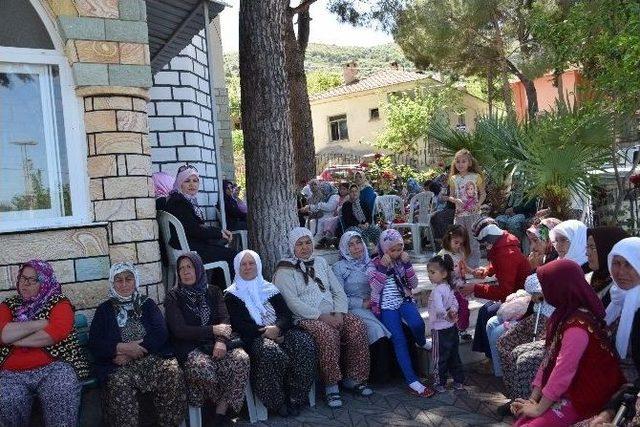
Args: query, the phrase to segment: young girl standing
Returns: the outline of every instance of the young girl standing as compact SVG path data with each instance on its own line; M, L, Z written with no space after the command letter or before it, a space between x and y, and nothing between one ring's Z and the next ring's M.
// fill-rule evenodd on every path
M417 395L423 397L431 397L435 392L422 384L412 366L407 341L402 326L403 322L407 324L416 343L419 347L426 348L425 325L412 296L412 289L417 286L418 280L408 254L404 250L404 243L402 237L396 229L387 229L381 233L378 245L378 256L373 260L374 268L369 273L369 283L371 287L370 308L373 313L378 316L383 324L391 333L391 340L395 351L396 357L409 388Z
M473 224L481 217L480 208L486 197L484 181L477 162L468 150L464 149L457 151L452 162L449 175L449 182L450 194L449 201L455 204L456 206L454 223L463 225L467 231L467 238L470 243L470 254L468 257L468 263L470 267L477 268L479 264L479 246L478 242L474 240L470 234Z
M459 353L459 338L456 323L458 319L458 303L454 294L453 271L453 259L447 254L443 256L437 255L428 262L427 269L429 278L435 286L430 295L428 303L429 318L433 340L432 363L434 374L434 387L437 392L446 392L445 386L447 381L447 373L452 375L454 382L453 387L459 390L464 388L464 373Z
M471 336L465 331L469 326L469 321L470 313L468 308L469 304L467 298L457 289L465 284L465 274L473 274L473 270L468 267L466 263L466 258L471 254L468 233L464 226L456 224L449 227L443 238L442 243L443 248L437 255L443 256L447 255L451 257L453 261L452 283L454 284L454 294L458 303L459 308L458 313L458 320L456 325L461 333L463 339L471 339Z

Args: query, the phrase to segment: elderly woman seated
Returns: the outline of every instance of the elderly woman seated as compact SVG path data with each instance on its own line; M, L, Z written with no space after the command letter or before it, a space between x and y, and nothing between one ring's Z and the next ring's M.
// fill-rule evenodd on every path
M230 231L206 224L204 211L198 204L198 194L200 187L200 178L197 169L193 166L187 164L179 167L173 187L167 199L165 210L175 216L183 226L190 250L197 252L205 263L220 261L226 261L229 266L231 275L233 278L233 260L237 252L225 246L233 239ZM214 269L213 273L214 283L223 289L228 285L224 283L224 277L220 269ZM179 247L178 237L172 227L170 244L173 248L185 250Z
M45 426L76 426L80 401L80 379L88 374L88 365L82 354L73 329L74 311L72 304L63 293L50 264L39 260L30 260L19 268L17 279L18 295L8 298L0 304L0 426L17 427L29 425L32 405L35 397L41 403Z
M165 311L171 339L177 358L183 366L188 386L188 401L190 406L203 406L205 399L216 405L215 412L216 424L223 425L230 423L226 414L229 406L236 412L241 408L244 400L244 391L249 378L249 357L245 351L237 347L237 340L231 340L231 329L229 317L221 292L218 287L208 285L202 260L196 252L188 252L180 256L177 261L177 286L167 294L165 301Z
M316 352L313 338L306 332L293 326L292 315L277 287L263 279L261 259L255 251L246 250L239 253L234 260L236 275L234 284L226 290L225 300L229 309L233 329L238 331L251 359L251 380L254 391L267 408L285 417L289 415L297 416L301 405L305 401L314 380L316 365Z
M307 228L297 227L289 233L289 246L292 257L279 261L273 280L290 308L298 325L313 336L318 351L320 375L325 386L328 405L332 408L342 407L342 401L338 384L341 380L344 387L361 396L369 396L374 392L365 384L368 378L370 362L366 327L360 318L348 312L348 300L343 288L324 258L312 256L314 248L311 233ZM341 366L345 368L345 377L343 381Z
M157 416L157 424L163 426L178 426L186 415L186 390L182 372L168 345L168 334L164 318L154 301L138 292L140 282L137 269L131 263L118 263L111 267L109 279L110 286L109 299L101 304L97 309L91 325L89 337L89 347L95 359L95 372L104 389L105 420L112 426L137 426L139 419L138 397L140 393L151 394Z

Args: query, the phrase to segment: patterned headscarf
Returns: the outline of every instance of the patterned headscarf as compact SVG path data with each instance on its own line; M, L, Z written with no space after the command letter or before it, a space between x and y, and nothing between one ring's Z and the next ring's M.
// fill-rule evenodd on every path
M116 316L117 324L121 328L126 325L130 312L134 317L139 318L142 314L141 308L147 298L139 293L140 280L138 271L133 263L125 262L112 264L109 275L109 285L110 283L109 295L114 306L117 312ZM117 293L115 286L115 278L118 274L129 271L133 274L135 282L135 288L132 294L128 297L124 297Z
M194 175L198 178L200 178L197 170L193 167L189 165L186 165L180 168L179 167L173 187L172 193L179 193L190 202L194 211L199 218L203 220L205 219L204 212L200 207L197 199L197 195L190 195L182 191L181 186L187 179Z
M541 240L545 241L545 242L549 241L549 235L550 231L562 221L556 218L545 218L538 223L530 226L526 231Z
M367 247L362 238L361 234L356 231L351 230L345 232L340 239L339 248L342 257L348 261L352 264L360 266L365 266L370 263L370 259ZM354 259L351 255L349 249L349 244L352 238L358 238L362 241L363 245L363 257L360 259Z
M243 250L235 256L234 261L235 274L234 283L225 290L234 295L243 301L253 320L259 325L263 324L262 316L267 312L264 306L265 302L280 291L274 285L264 279L262 273L262 265L261 260L258 254L251 250ZM248 280L243 279L240 274L240 265L243 259L247 255L251 256L255 261L257 270L257 275L254 279Z
M208 286L206 272L201 257L195 252L185 252L177 258L176 269L176 283L177 281L176 291L178 295L184 302L187 308L195 317L199 319L202 326L208 325L211 315L211 311L207 297L207 292ZM195 272L196 280L193 285L186 285L182 283L180 279L179 268L180 263L183 258L188 258L193 264Z
M390 228L383 231L380 235L378 245L378 251L380 255L385 254L390 248L399 243L400 243L404 246L404 241L401 234L395 229Z
M324 181L319 184L319 187L322 194L322 202L327 203L330 198L333 195L338 193L338 192L337 188L328 182Z
M62 293L61 287L56 278L52 266L46 261L34 259L23 264L20 268L18 274L18 281L25 267L31 267L36 271L38 283L41 285L37 295L31 298L24 298L21 294L22 300L22 305L16 310L15 317L16 321L21 322L34 320L47 303L51 298Z

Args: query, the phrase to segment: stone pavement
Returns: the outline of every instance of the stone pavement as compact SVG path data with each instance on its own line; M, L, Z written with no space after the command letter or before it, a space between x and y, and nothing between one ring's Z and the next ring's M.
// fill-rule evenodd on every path
M271 416L267 421L254 424L255 426L408 426L509 426L513 421L511 417L502 418L496 414L496 408L507 401L500 391L502 381L490 375L485 375L472 372L473 366L466 366L467 380L467 389L463 391L455 391L451 390L428 399L415 397L406 392L407 388L399 379L384 387L376 387L374 396L368 398L356 397L343 393L345 404L341 409L331 410L318 395L316 407L305 409L298 418L286 418ZM250 425L248 421L238 420L237 425Z

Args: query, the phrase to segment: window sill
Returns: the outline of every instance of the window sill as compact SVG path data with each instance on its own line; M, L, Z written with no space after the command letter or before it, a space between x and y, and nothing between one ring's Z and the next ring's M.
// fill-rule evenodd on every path
M94 228L100 228L107 227L108 223L106 222L95 222L91 223L69 224L49 225L45 225L35 226L27 228L23 228L14 230L0 230L0 236L4 235L17 234L25 234L41 232L48 231L55 231L71 229Z

